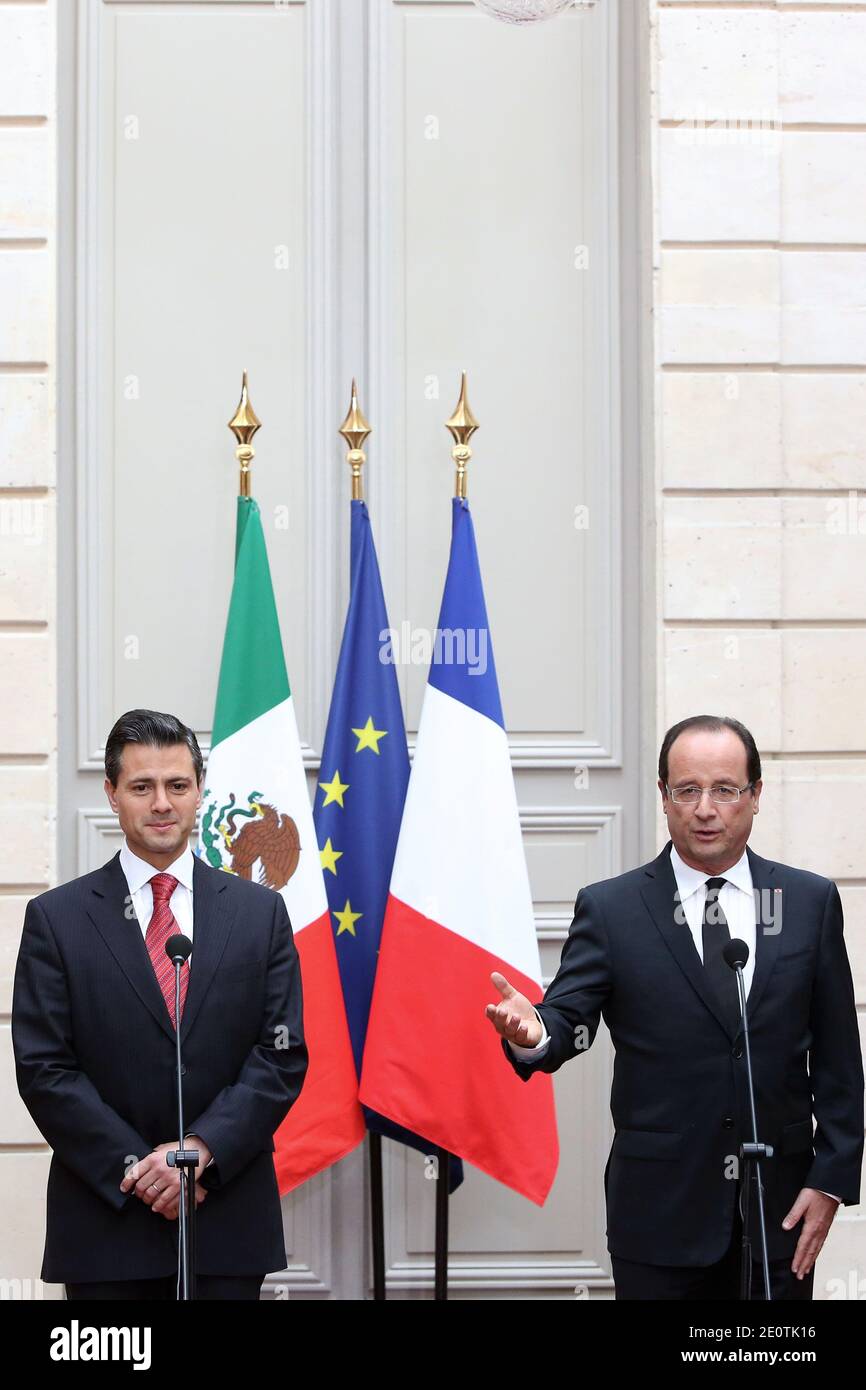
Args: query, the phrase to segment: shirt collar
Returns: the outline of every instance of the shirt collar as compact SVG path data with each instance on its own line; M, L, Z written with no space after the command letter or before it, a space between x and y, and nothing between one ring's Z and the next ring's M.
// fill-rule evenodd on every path
M120 864L126 877L130 892L134 894L154 877L160 871L151 864L143 860L132 852L124 835L123 844L120 851ZM171 874L191 892L193 887L193 854L188 842L185 848L178 857L164 872Z
M685 900L703 886L710 877L723 877L734 886L750 895L753 891L752 879L746 848L736 863L719 875L712 875L686 864L672 843L670 857L681 901Z

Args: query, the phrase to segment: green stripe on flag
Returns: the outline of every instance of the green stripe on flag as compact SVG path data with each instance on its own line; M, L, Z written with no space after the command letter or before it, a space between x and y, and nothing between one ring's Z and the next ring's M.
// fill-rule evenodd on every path
M221 662L212 741L212 748L290 696L290 690L259 507L253 498L238 497L235 572Z

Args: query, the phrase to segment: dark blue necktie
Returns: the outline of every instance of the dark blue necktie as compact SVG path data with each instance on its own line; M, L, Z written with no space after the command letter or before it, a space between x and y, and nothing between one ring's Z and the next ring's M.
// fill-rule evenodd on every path
M728 880L716 876L707 880L702 929L703 961L705 970L723 1011L735 1034L739 1029L740 1014L738 989L735 971L725 961L723 953L725 947L731 940L729 926L718 900L721 889Z

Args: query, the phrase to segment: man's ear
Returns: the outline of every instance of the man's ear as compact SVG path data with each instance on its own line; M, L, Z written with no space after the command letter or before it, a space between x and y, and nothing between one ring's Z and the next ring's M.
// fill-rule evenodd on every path
M661 794L662 802L662 809L664 814L667 815L667 797L665 785L659 778L657 785Z
M112 810L116 813L117 809L115 789L110 780L106 777L104 784L104 789L108 800Z

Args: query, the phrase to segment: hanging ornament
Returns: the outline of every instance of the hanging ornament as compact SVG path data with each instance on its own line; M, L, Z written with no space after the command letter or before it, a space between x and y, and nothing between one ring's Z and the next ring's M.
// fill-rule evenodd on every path
M598 0L475 0L475 4L486 13L499 20L510 24L521 25L535 23L553 16L571 7L582 9L591 8Z

